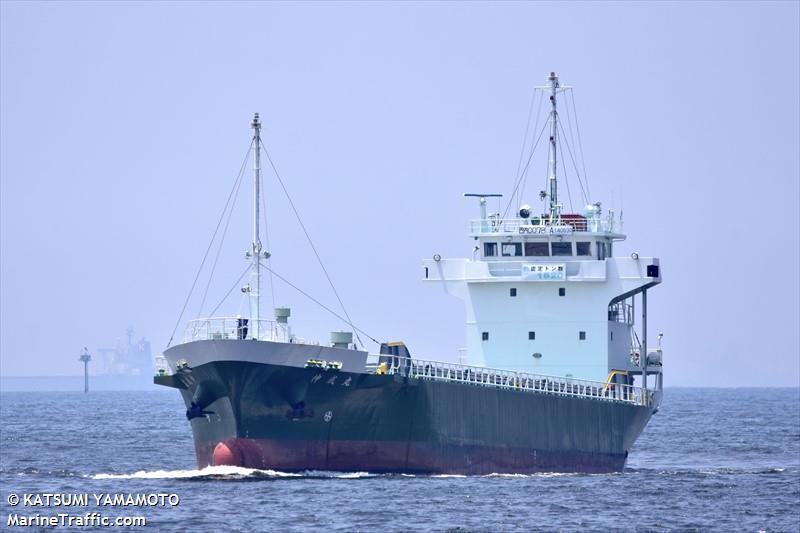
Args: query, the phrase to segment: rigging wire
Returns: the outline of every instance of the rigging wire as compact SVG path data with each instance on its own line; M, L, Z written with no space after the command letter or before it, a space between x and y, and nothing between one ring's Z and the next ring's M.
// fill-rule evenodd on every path
M536 120L534 124L538 126L540 115L541 117L541 111L543 107L544 91L538 88L540 95L539 103L537 107L537 111ZM527 180L522 182L520 191L517 197L518 197L520 203L524 201L525 188L527 184ZM535 149L535 146L532 146L531 151L532 153ZM531 143L533 143L533 139L531 139Z
M356 327L349 319L349 317L345 318L338 314L304 291L276 272L275 272L268 266L261 263L262 267L268 270L276 277L312 301L331 314L349 325L356 332L361 332L369 339L379 345L382 344L377 340L360 328Z
M209 254L227 209L236 188L237 177L226 201L225 206L221 214L203 257L188 294L184 302L172 333L166 346L169 347L179 326L188 304ZM245 164L250 150L249 146L244 159L243 165Z
M198 312L198 319L202 313L216 268L221 252L227 232L243 181L244 172L248 158L247 156L241 165L237 179L238 183L236 187L233 199L219 242L217 250L208 279ZM248 149L248 153L253 144L252 140Z
M525 133L523 139L519 157L517 169L516 168L514 183L519 179L520 171L522 166L522 162L524 157L528 142L528 137L531 125L531 119L534 106L536 99L537 93L543 96L543 92L539 92L539 87L534 87L531 99L526 125ZM541 110L541 100L537 108L537 117L534 123L534 126L538 125L539 119L539 114ZM514 196L513 194L509 202L514 203ZM520 194L520 203L522 200Z
M213 316L219 308L225 301L231 293L239 284L244 277L250 269L249 264L240 276L227 292L220 301L214 309L210 312L209 316Z
M352 320L343 303L329 275L313 242L285 185L265 145L261 142L261 146L263 147L268 160L275 174L303 231L331 288L344 313L347 318L346 322L355 330L358 330L353 325ZM363 347L363 343L358 335L358 331L354 331L358 343Z
M267 251L270 250L269 228L267 216L266 203L265 199L266 195L265 191L261 194L262 214L263 212L265 236ZM273 275L270 270L269 284L273 310L276 308ZM267 264L271 265L271 254L267 259ZM263 182L262 184L262 192L263 190Z
M569 140L572 146L577 146L574 135L573 130L572 121L573 123L573 117L569 110L569 102L568 98L565 93L566 104L564 107L567 118L567 124L569 135ZM576 173L580 174L580 170L576 167Z
M519 187L524 180L530 165L532 158L546 128L548 122L545 122L535 143L529 155L528 159L512 193L511 197L513 198L516 194ZM506 218L505 217L511 205L511 201L509 201L503 213L502 218Z
M542 105L544 97L544 91L538 88L540 95L539 105L537 107L537 113L536 120L534 124L538 126L539 120L543 106ZM524 198L525 190L527 184L527 180L524 180L518 196L520 203L524 201L523 198ZM532 147L531 151L535 150L535 147ZM530 142L533 142L532 138Z
M564 162L564 158L561 158L562 168L563 170L564 180L563 180L566 186L569 204L570 208L570 212L575 213L571 197L571 193L569 183L566 166ZM559 149L561 149L561 137L559 137L557 142L559 143Z
M570 113L569 108L569 97L565 94L566 105L564 106L567 118L567 124L569 135L569 139L565 138L565 142L568 146L568 149L573 146L577 147L573 130L572 122L575 121L577 129L577 117ZM589 203L589 199L581 179L581 171L578 167L575 156L570 152L570 155L578 180L583 196L584 201L587 205ZM563 125L560 123L562 133L566 136L566 132L563 129ZM575 155L579 155L576 148ZM582 180L586 180L585 175ZM588 187L588 180L587 182L587 189Z
M575 167L578 178L579 183L583 194L584 200L588 205L589 201L587 195L580 177L580 174L571 148L569 142L566 138L565 134L561 136L564 137L564 141L566 145L571 159L574 167ZM564 134L563 127L559 126L560 131Z
M586 188L587 198L591 198L589 187L588 178L586 170L584 154L580 132L579 123L577 116L577 112L575 104L573 89L572 91L571 87L569 91L571 98L573 110L573 114L575 117L575 121L578 140L578 147L580 151L580 156L582 165L583 173L584 178L586 182Z

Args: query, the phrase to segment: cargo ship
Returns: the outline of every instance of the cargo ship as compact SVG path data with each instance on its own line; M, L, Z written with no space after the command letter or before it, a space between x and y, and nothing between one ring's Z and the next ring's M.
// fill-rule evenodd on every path
M242 289L249 301L249 317L199 317L189 322L182 339L163 352L167 363L155 376L155 383L180 390L193 435L198 468L227 465L292 472L314 470L386 473L483 475L498 473L575 472L596 473L622 471L632 446L661 404L663 385L661 335L657 346L648 351L647 322L647 291L661 282L660 263L655 257L613 255L614 244L624 239L622 216L588 201L580 213L565 213L559 196L558 159L563 146L574 152L557 107L567 87L551 72L544 87L538 88L547 111L539 140L548 138L547 189L538 193L542 206L539 211L519 202L526 169L516 177L510 212L488 212L488 201L500 194L465 194L478 204L480 217L467 224L472 253L466 258L448 258L436 254L422 263L422 280L464 301L466 310L466 354L459 362L418 359L402 341L380 342L375 354L362 347L358 329L344 312L349 331L333 331L329 343L311 343L294 335L290 326L291 308L275 308L273 318L261 316L262 275L271 270L260 236L261 124L258 114L252 120L254 239L246 253L250 281Z

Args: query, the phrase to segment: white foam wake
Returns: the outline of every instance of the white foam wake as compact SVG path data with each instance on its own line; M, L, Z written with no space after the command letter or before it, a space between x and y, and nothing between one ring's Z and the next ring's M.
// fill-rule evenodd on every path
M239 478L256 476L271 477L302 477L302 474L288 473L271 470L263 470L233 466L211 466L198 470L170 470L140 471L130 474L110 474L102 473L89 476L95 479L184 479L210 477L224 477Z
M345 479L359 479L377 477L382 475L362 471L356 472L342 472L310 470L299 473L284 472L268 469L257 469L234 466L211 466L197 470L160 470L118 474L112 473L100 473L88 476L93 479L101 480L124 479L193 479L212 478L233 479L256 478L308 478ZM491 473L480 477L515 478L572 476L577 474L569 473L551 473L544 472L531 474L501 473ZM458 474L440 474L438 475L425 475L421 477L440 478L463 478L472 477ZM401 474L402 477L418 477L411 474Z
M528 474L510 473L493 473L482 476L483 477L513 478L539 478L554 477L569 476L584 475L579 473L555 472L539 472L537 473ZM605 473L600 475L606 475Z
M252 477L265 478L322 478L355 479L373 477L377 474L371 474L367 472L342 472L320 471L307 471L300 473L289 473L269 469L265 470L240 467L236 466L210 466L199 470L170 470L140 471L130 474L116 474L102 473L91 475L91 478L100 480L113 479L175 479L212 478L222 478L239 479Z

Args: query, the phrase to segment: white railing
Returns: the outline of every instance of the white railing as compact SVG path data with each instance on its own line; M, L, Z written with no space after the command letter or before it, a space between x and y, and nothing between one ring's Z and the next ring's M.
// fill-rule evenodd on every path
M607 232L614 233L622 231L622 222L614 218L608 218L562 219L561 225L551 225L542 219L536 218L523 219L519 218L500 219L491 217L486 219L474 219L469 221L469 234L494 233L504 233L530 235L566 234L574 232Z
M154 369L156 375L167 374L172 373L167 360L163 355L160 354L154 357Z
M396 374L421 379L457 382L481 386L487 386L529 392L543 393L577 397L609 401L616 401L645 406L653 405L653 391L643 389L635 386L552 376L530 374L519 372L433 361L399 358L399 365L387 369L389 374Z
M618 302L609 306L608 316L608 320L612 322L618 322L633 325L634 321L633 306L625 302Z
M261 319L257 321L259 334L255 336L255 320L236 317L211 317L190 320L185 329L183 343L201 340L223 340L246 339L269 340L279 342L290 342L290 334L287 326L274 321Z

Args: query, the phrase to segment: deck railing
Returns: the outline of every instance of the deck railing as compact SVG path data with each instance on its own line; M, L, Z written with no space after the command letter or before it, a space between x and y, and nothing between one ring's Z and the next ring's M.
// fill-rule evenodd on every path
M427 360L395 358L397 364L387 369L387 373L420 379L457 382L481 386L487 386L529 392L544 393L609 401L615 401L645 406L652 405L654 392L630 385L533 374Z
M486 219L474 219L469 221L469 234L494 233L504 233L533 235L538 234L560 234L572 232L604 232L617 233L622 231L622 223L616 218L603 218L563 219L560 226L551 226L541 219L528 219L516 218L500 219L491 217Z
M272 320L259 319L258 321L236 317L211 317L190 320L185 329L183 343L200 340L218 340L247 339L270 340L280 342L289 342L287 327ZM254 326L257 322L258 332L256 337Z
M609 306L608 315L608 320L612 322L618 322L633 325L634 321L633 305L623 302L619 302Z

